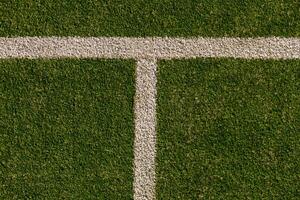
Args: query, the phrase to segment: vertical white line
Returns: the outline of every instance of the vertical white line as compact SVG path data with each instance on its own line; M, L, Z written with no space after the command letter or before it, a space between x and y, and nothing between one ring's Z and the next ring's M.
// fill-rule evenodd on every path
M134 200L155 200L155 159L156 151L155 147L156 143L156 84L157 81L156 74L157 67L156 60L150 58L148 59L141 59L137 61L136 78L136 83L135 106L134 105L135 113L135 129L134 152Z

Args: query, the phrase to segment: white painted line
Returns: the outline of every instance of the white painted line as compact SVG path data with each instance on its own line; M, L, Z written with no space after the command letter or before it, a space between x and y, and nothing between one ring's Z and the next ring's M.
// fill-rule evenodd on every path
M141 59L137 61L136 78L136 85L135 104L134 108L135 114L135 129L134 152L134 200L150 200L155 199L155 159L156 151L155 147L156 143L156 83L156 70L157 68L155 59Z
M183 38L160 38L156 37L152 38L101 37L22 37L10 38L0 37L0 59L15 58L111 58L132 58L137 60L136 80L135 111L134 169L134 200L151 200L155 199L155 156L156 152L155 148L156 138L156 77L156 59L183 59L199 57L223 57L253 59L300 59L300 38L281 38L277 37L259 38Z
M227 57L238 58L287 59L300 59L300 38L281 38L277 37L257 38L190 38L162 38L156 37L152 38L148 37L144 38L114 37L20 37L12 38L0 37L0 58L62 58L66 57L73 58L132 58L136 59L145 58L168 59L181 58L208 57Z

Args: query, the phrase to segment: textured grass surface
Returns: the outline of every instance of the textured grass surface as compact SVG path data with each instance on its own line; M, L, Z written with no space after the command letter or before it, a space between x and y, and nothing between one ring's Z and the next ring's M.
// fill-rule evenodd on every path
M100 60L65 60L0 60L0 67L0 199L132 199L132 188L133 176L132 172L133 152L133 106L134 84L134 65L133 61Z
M292 36L300 37L300 5L298 1L294 0L248 0L244 1L236 0L225 1L219 0L148 0L140 1L136 0L122 1L96 0L76 0L72 1L66 0L59 1L55 0L40 1L34 0L2 0L0 4L0 36L51 36L55 35L66 36L180 36Z
M158 114L157 199L163 199L299 199L300 148L300 61L247 60L221 59L196 59L183 61L163 61L159 63L158 92Z

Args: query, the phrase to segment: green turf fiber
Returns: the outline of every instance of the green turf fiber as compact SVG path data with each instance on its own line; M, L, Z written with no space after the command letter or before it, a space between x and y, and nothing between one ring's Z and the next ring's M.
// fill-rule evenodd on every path
M220 0L145 0L141 1L137 0L118 1L106 0L31 0L2 0L0 3L0 36L75 36L181 36L185 37L190 36L292 36L300 37L300 3L296 0L230 0L226 1Z
M60 60L0 60L0 199L132 199L132 192L133 172L132 168L133 158L133 140L134 136L133 125L134 68L134 62L121 60L89 60L64 59Z
M251 60L233 59L196 59L190 60L161 61L159 65L158 86L158 101L157 176L157 199L286 199L290 200L299 199L300 189L300 61Z

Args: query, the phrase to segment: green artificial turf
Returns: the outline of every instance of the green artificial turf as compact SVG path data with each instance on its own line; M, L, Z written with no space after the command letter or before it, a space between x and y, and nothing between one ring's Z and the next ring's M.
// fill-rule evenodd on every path
M48 0L44 1L38 0L2 0L0 3L0 36L75 36L181 36L185 37L190 36L292 36L300 37L300 3L296 0L231 0L227 1L219 0L146 0L142 1L134 0L123 1L101 0Z
M73 59L49 60L27 60L0 60L0 199L132 199L132 192L133 172L132 168L133 158L133 107L134 85L134 61Z
M158 86L158 102L157 171L157 199L283 199L294 200L299 199L300 193L300 66L300 60L280 61L268 60L213 59L196 59L190 60L161 61L159 65Z

